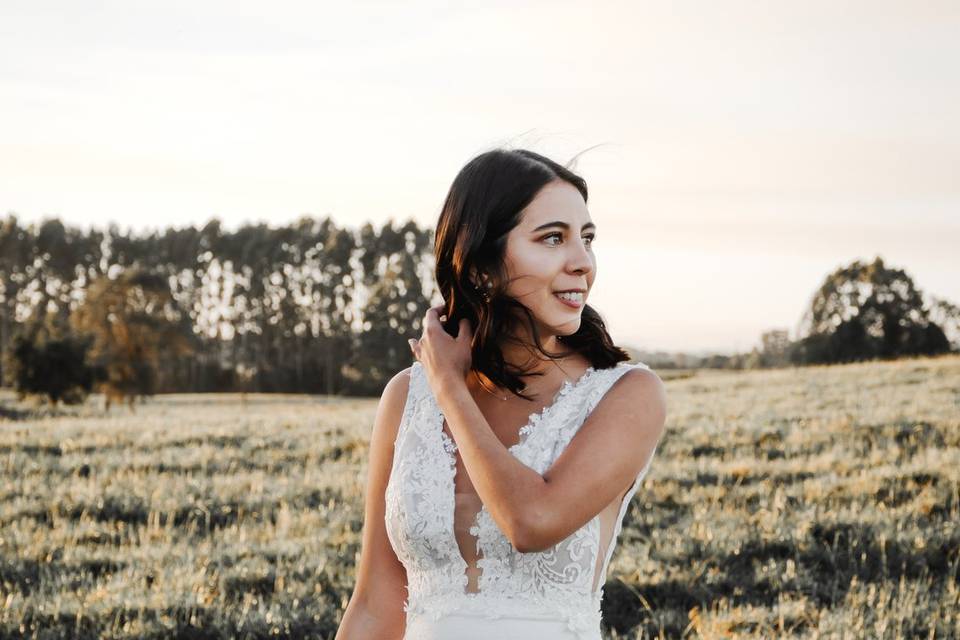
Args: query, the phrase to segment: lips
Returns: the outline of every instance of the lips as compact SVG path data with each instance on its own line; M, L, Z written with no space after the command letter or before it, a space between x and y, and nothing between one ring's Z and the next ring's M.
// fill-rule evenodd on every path
M562 303L573 308L579 308L583 305L584 295L582 292L554 292L554 296Z

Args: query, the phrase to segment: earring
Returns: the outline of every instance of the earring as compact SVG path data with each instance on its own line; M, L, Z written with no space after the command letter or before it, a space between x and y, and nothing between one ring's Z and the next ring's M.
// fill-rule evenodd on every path
M486 284L486 289L474 284L474 289L485 302L489 301L490 297L488 289L489 289L491 285L488 281Z
M484 283L484 287L481 287L476 281L472 281L473 288L481 297L485 301L489 301L490 298L488 289L492 288L493 284L490 280L487 274L481 274L481 277Z

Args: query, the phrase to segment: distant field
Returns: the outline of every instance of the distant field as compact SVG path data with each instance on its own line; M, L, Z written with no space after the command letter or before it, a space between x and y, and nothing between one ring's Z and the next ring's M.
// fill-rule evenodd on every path
M960 356L895 362L750 372L703 372L668 380L669 426L650 471L627 512L623 533L611 564L604 605L606 638L960 638ZM154 397L132 415L124 407L105 417L93 403L66 416L0 421L0 637L158 638L163 637L332 638L353 585L353 567L359 549L367 444L377 400L343 401L297 396L202 395ZM0 394L5 415L27 415L7 391Z

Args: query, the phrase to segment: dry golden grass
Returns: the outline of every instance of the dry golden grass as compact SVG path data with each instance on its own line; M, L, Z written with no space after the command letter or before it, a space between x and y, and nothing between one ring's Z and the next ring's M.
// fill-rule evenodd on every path
M604 605L606 638L960 638L960 356L894 362L747 372L701 372L667 381L670 406L668 429L652 467L629 509L611 567ZM37 419L0 422L0 637L249 637L331 638L353 585L353 568L359 548L368 437L377 400L340 401L300 396L249 396L245 405L234 395L174 395L155 398L131 415L125 408L105 417L92 405ZM10 393L0 398L10 408Z

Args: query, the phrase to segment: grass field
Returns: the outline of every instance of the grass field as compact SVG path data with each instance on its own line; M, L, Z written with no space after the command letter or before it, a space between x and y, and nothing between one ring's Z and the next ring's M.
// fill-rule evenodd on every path
M604 606L606 638L960 638L960 356L894 362L747 372L704 372L668 381L669 426L650 471L630 506L609 573ZM0 422L0 637L210 638L332 638L351 590L360 537L367 452L376 399L355 401L293 396L177 395L154 397L132 415L124 408L105 417L92 403L66 414L34 417L6 391L0 402L15 419Z

